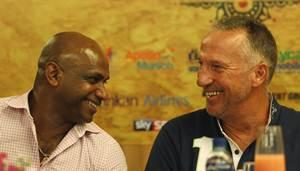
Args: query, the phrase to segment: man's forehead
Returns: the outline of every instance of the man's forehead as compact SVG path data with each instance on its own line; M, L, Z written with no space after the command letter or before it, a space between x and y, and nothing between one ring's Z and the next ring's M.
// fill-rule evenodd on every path
M82 53L81 54L75 53L77 54L65 54L61 57L63 58L61 65L62 63L62 67L68 67L68 69L70 69L86 73L86 74L97 75L103 75L104 77L108 77L109 73L109 67L108 63L107 63L102 60L106 60L104 57L100 59L99 59L97 54L92 51L86 49L82 49Z
M211 32L207 35L206 35L202 41L202 44L205 44L209 42L218 39L216 40L227 41L234 41L232 42L239 41L244 41L246 38L246 32L244 30L240 29L236 29L232 30L215 30Z
M89 48L81 48L80 53L82 53L86 55L90 60L92 63L96 63L99 57L99 56L96 52Z
M85 62L92 63L96 64L99 60L100 58L103 58L104 61L105 59L101 51L96 51L90 48L80 48L79 50L72 52L66 52L60 55L60 56L62 60L66 60L70 62L82 62L87 63Z

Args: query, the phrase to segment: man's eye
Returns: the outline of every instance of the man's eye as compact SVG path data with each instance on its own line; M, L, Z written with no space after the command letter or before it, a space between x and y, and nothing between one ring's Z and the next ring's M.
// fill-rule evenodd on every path
M91 83L95 83L99 81L99 79L94 77L91 77L87 78L87 81Z
M212 67L215 68L221 68L223 66L216 64L212 64Z
M212 64L211 66L212 70L219 71L223 70L224 68L225 67L219 64Z

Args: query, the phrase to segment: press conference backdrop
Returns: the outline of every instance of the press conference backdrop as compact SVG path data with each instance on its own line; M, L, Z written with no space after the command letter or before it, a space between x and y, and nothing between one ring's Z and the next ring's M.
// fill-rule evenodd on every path
M79 0L53 0L49 1L31 0L21 1L1 0L0 11L0 97L20 94L32 88L37 66L37 61L41 48L50 36L60 31L78 31L95 39L103 48L110 61L111 78L106 86L112 98L101 105L94 121L101 127L111 134L122 146L126 154L130 170L143 170L151 145L160 128L167 120L205 106L205 100L202 96L202 90L196 86L196 73L198 68L197 57L200 41L210 28L212 22L224 16L239 15L249 15L265 23L272 31L277 41L279 48L279 64L274 78L271 85L271 90L281 103L300 110L300 78L298 74L300 67L300 35L299 31L300 23L300 4L296 1L288 0L284 1L274 0L257 1L245 0L206 1L200 0L96 0L83 1Z

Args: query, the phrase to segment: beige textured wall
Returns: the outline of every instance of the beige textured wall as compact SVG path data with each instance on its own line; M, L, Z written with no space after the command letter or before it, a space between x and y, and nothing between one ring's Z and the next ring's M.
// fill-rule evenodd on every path
M35 76L37 60L42 47L49 37L55 33L68 30L79 31L97 40L104 49L112 48L111 79L108 84L108 88L113 95L132 97L137 98L139 104L125 107L120 105L113 108L111 104L100 109L94 121L111 134L124 146L134 144L151 144L157 132L133 132L133 120L143 118L166 120L204 106L204 100L201 96L201 90L195 84L196 74L188 71L189 62L187 56L192 48L198 48L200 40L205 34L215 17L216 13L216 8L203 9L179 5L179 0L90 0L86 1L78 0L52 0L48 1L32 0L21 1L7 0L1 0L0 5L0 97L23 93L31 88ZM284 51L288 50L299 51L300 47L299 19L300 15L299 5L289 5L282 8L274 7L269 9L272 19L265 21L276 37L280 50ZM300 77L297 72L283 73L277 73L270 88L276 92L299 92ZM188 100L189 105L144 105L146 95L180 97ZM136 54L148 62L168 62L174 69L157 70L151 71L137 68ZM291 100L286 97L280 100L280 102L300 110L300 100ZM123 103L128 102L123 99Z

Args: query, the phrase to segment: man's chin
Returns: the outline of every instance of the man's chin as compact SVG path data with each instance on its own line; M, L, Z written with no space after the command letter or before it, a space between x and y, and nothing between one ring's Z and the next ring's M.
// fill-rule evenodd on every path
M77 122L77 124L82 124L91 123L93 120L92 116L91 118L85 118Z
M209 115L220 119L222 115L222 113L215 110L211 110L207 109L206 110Z
M93 118L89 118L89 119L84 120L84 123L91 123L93 120Z

